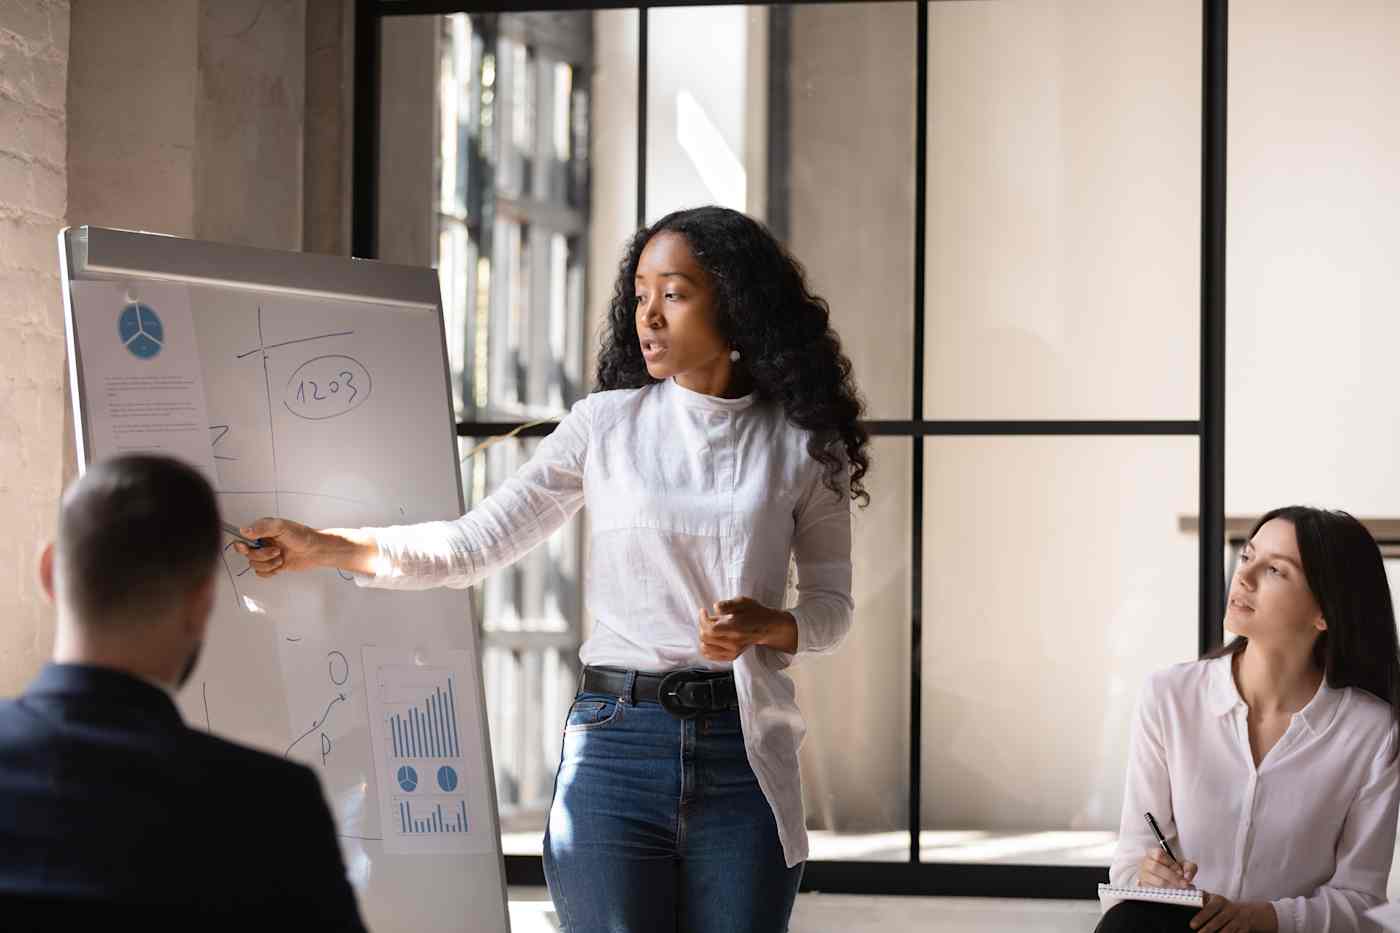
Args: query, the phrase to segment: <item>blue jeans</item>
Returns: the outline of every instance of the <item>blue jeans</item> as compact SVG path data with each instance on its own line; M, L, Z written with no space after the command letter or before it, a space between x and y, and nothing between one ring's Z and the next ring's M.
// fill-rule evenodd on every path
M785 933L802 874L802 865L787 869L772 812L747 761L737 710L678 720L654 702L631 704L610 696L580 692L569 713L544 846L544 871L564 933Z

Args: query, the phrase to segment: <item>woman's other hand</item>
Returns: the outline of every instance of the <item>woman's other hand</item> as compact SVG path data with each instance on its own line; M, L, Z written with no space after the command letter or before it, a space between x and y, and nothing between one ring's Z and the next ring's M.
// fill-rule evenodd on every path
M733 661L752 645L762 645L789 653L797 653L797 626L794 617L786 611L771 609L748 597L738 597L714 603L713 611L702 608L699 614L699 636L702 656L711 661Z
M1205 893L1205 907L1190 920L1190 928L1201 933L1272 933L1278 929L1276 913L1269 902L1233 902L1218 895Z

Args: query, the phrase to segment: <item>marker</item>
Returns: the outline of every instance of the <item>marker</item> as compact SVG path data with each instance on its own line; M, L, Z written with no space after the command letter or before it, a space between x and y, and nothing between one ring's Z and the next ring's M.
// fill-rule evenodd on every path
M224 530L236 539L253 549L261 549L265 544L264 539L250 539L244 536L239 528L231 523L225 521L221 523Z
M1145 813L1145 818L1150 828L1157 840L1160 846L1172 862L1180 867L1180 863L1170 848L1158 825L1150 811Z

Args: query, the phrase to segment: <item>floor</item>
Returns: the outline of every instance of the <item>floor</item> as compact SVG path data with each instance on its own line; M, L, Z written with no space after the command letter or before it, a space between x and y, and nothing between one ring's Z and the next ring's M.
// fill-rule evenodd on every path
M798 896L790 933L865 933L927 930L960 933L1091 933L1098 920L1098 902L1007 899L854 896L812 893ZM1116 834L1109 832L1050 832L924 831L919 838L924 861L1106 866L1112 856ZM907 861L909 848L908 833L841 834L813 831L809 835L813 860ZM513 933L554 933L560 929L544 888L512 888L509 894ZM503 849L509 854L540 855L541 830L503 832Z
M974 830L921 831L920 844L923 862L1107 866L1112 858L1116 842L1116 833L1105 831L1037 831L1016 833ZM821 831L809 831L810 855L811 860L908 861L909 834L905 832L843 834ZM509 832L502 833L503 850L510 855L540 855L543 828Z
M889 933L893 931L934 930L947 933L1091 933L1099 916L1098 902L1009 899L882 897L815 894L800 894L791 925L791 933ZM560 929L544 888L511 888L510 909L513 933L554 933Z

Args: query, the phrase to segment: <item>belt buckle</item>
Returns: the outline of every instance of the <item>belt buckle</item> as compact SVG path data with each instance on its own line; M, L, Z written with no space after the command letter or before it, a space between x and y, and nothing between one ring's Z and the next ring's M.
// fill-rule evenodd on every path
M681 700L679 692L681 687L695 679L694 672L686 670L677 670L664 675L658 687L658 702L673 717L684 720L694 718L702 712L701 708L688 706Z

